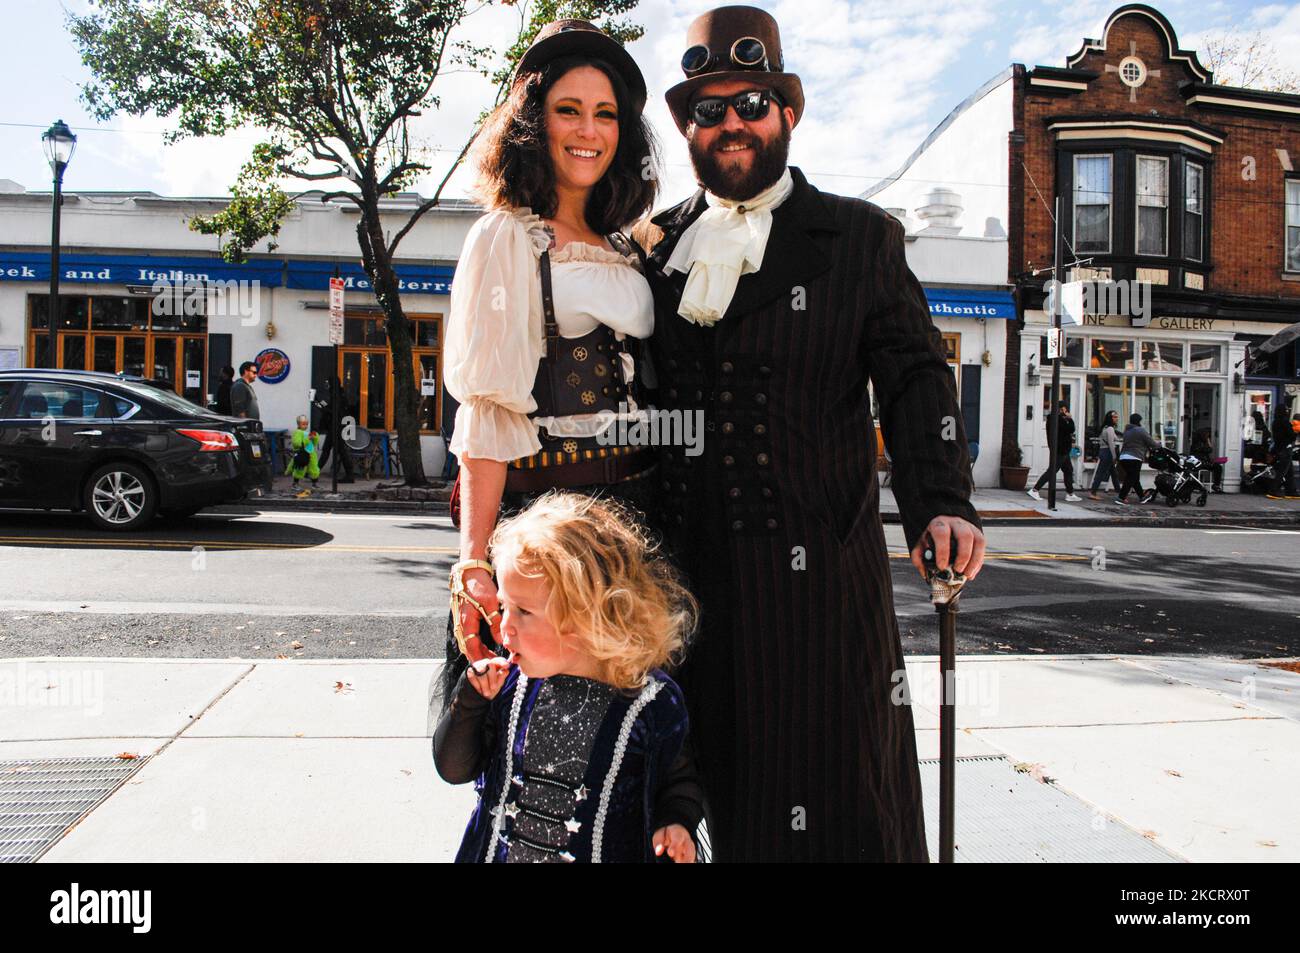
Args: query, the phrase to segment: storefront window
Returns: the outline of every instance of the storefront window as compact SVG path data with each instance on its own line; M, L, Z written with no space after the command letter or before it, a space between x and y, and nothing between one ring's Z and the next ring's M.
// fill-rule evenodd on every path
M1138 376L1132 377L1134 393L1134 412L1141 414L1143 424L1155 439L1170 449L1176 449L1179 432L1178 395L1178 381L1175 377Z
M1086 460L1093 461L1099 457L1100 437L1106 415L1110 411L1115 410L1118 416L1120 434L1127 422L1132 395L1132 377L1119 375L1093 375L1087 377L1086 387L1085 430L1086 437L1084 451Z
M1071 337L1067 335L1065 339L1065 354L1062 360L1062 366L1071 367L1083 367L1084 339L1077 337ZM1047 337L1042 337L1040 341L1039 365L1050 372L1050 365L1048 355Z
M1191 373L1222 373L1223 361L1222 355L1223 349L1221 345L1215 344L1200 344L1192 343L1190 347L1190 358L1188 369Z
M1184 346L1183 342L1165 341L1142 341L1140 350L1141 370L1150 371L1182 371L1184 362L1183 358Z
M91 299L91 327L95 330L145 330L147 327L149 299L137 298L101 297L97 296Z
M1091 342L1091 368L1099 369L1134 370L1134 356L1133 340L1116 340L1094 339Z

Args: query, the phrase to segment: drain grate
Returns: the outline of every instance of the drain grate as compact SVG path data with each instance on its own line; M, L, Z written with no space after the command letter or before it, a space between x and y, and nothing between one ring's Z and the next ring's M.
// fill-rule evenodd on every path
M1106 816L1066 792L1016 770L1007 758L994 756L956 758L955 862L1053 863L1064 862L1149 863L1181 862L1179 858L1120 822ZM937 860L939 837L939 760L920 760L927 839L931 860Z
M77 758L11 761L0 761L0 863L33 862L58 841L67 831L124 783L149 760L148 756L130 760L114 758Z

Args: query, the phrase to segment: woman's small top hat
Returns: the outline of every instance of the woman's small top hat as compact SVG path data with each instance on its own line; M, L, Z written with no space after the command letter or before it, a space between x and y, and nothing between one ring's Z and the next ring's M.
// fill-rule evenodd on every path
M605 61L617 71L628 87L634 109L639 112L645 107L647 90L643 75L635 62L622 45L588 21L577 19L562 19L547 24L540 29L534 41L519 60L512 81L517 82L523 74L540 69L553 60L570 55L584 55Z
M684 134L690 120L689 109L695 91L708 83L737 80L750 82L776 91L782 101L793 109L796 125L804 109L804 95L800 78L795 74L785 72L779 31L776 21L765 11L752 6L732 5L717 8L700 16L690 25L681 64L686 79L668 90L665 97L671 113L680 131Z

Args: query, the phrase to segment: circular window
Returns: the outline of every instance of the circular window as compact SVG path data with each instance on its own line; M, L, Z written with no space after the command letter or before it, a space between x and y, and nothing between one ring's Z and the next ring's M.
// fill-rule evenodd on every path
M1122 81L1130 87L1137 87L1142 85L1147 75L1147 70L1144 63L1136 57L1131 56L1124 59L1119 66L1119 74Z

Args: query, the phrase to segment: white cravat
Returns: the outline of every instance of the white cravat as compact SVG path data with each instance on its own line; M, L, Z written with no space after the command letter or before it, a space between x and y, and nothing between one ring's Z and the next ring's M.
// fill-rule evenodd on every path
M683 233L665 266L665 271L689 272L677 314L695 323L708 326L720 320L729 306L741 276L759 270L772 224L772 210L783 202L794 188L788 166L776 183L748 200L738 201L721 198L706 191L707 209Z

